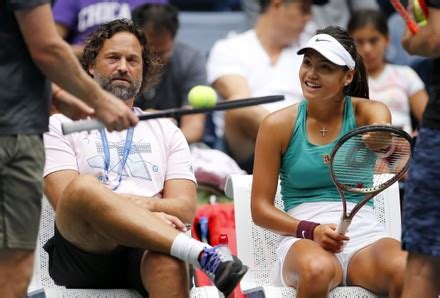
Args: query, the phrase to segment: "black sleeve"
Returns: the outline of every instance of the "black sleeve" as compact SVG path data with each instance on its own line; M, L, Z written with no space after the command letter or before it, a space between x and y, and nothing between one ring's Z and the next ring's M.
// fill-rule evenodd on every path
M435 8L440 8L440 0L426 0L427 6Z
M30 9L40 5L46 4L50 4L52 2L49 0L6 0L7 7L8 7L13 10L19 10L26 9Z

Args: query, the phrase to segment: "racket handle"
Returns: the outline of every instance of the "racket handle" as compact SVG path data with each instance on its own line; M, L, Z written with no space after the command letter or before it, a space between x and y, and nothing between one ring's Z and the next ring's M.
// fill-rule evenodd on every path
M81 120L62 124L62 131L64 135L66 135L74 132L87 131L103 128L105 127L104 123L101 122L95 119L90 119L88 120Z
M342 218L336 229L336 232L340 234L345 235L346 232L348 228L351 223L351 219L348 219Z

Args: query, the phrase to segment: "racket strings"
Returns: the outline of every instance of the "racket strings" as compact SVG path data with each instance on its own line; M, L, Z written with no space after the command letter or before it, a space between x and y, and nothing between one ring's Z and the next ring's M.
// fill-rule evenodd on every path
M353 136L341 145L336 152L333 158L333 174L336 182L344 188L355 192L366 193L375 191L386 186L387 182L394 179L398 175L402 175L406 168L411 152L411 147L410 142L406 138L394 133L388 132L366 132Z

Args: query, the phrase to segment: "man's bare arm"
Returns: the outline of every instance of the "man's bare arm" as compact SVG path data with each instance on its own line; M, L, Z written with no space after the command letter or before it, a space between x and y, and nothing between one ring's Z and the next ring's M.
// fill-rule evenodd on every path
M15 14L17 20L24 39L31 55L37 65L46 77L77 97L83 100L88 104L95 109L97 117L102 121L106 123L109 130L117 129L122 130L137 123L137 118L123 102L102 89L81 67L69 45L57 34L51 11L49 4L37 6L31 9L17 10Z
M251 138L256 139L259 126L262 120L268 113L264 108L257 106L253 106L251 107L227 110L225 117L225 124L227 129L238 129ZM242 75L225 75L216 80L213 84L214 87L221 96L226 100L233 100L251 97L251 92L247 81Z
M436 9L429 7L429 18L426 26L420 28L418 33L414 35L410 33L408 29L407 29L403 38L402 39L402 43L403 47L407 50L407 52L413 55L419 55L429 57L440 57L440 9Z
M195 215L196 203L196 188L195 183L189 180L181 179L173 179L165 182L162 199L126 194L115 194L130 200L142 207L147 209L152 212L163 212L177 217L183 222L188 223L192 223ZM79 176L78 172L74 170L61 170L50 174L45 177L45 194L52 206L56 209L58 202L62 196L65 189L75 178Z
M180 128L189 144L202 141L205 125L206 118L205 114L196 114L192 115L187 115L182 117L180 121Z
M54 209L56 210L58 202L60 199L65 189L69 183L75 179L80 174L74 170L62 170L60 171L54 172L48 175L44 179L44 192L48 200Z
M139 205L153 212L163 212L177 217L185 223L192 223L195 215L196 205L196 197L197 195L195 183L189 180L183 179L172 179L166 181L164 186L163 197L162 199L126 194L121 194L125 197L130 199Z
M58 33L65 41L70 31L67 27L61 24L56 23L55 25ZM79 44L77 45L72 44L70 45L73 51L78 58L79 60L81 57L83 52L84 46Z

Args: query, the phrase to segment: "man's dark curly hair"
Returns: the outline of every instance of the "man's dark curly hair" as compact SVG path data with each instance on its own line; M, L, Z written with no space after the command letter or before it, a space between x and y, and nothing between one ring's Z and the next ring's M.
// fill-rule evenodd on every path
M142 82L140 92L142 92L146 89L150 88L158 82L162 66L158 57L153 53L145 36L142 30L130 20L124 19L119 19L104 24L98 27L90 36L87 40L85 46L80 62L83 68L88 71L89 66L94 64L97 56L105 41L109 39L117 33L126 32L133 34L139 41L142 48L142 53L143 69Z

